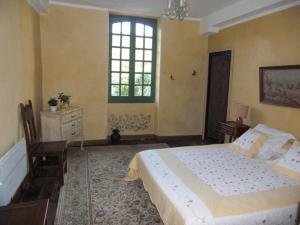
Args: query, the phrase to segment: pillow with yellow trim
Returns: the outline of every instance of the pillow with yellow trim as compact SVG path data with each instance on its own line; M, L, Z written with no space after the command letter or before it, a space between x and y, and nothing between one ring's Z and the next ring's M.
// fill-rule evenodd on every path
M268 137L268 135L254 129L250 129L232 143L231 146L231 147L233 150L238 152L245 156L251 157L255 156L260 147L264 144Z
M285 155L280 159L278 163L275 164L273 168L274 168L280 172L282 172L286 174L295 178L300 179L300 142L295 142L293 145Z
M278 136L268 135L268 138L259 150L255 158L266 160L274 160L279 158L283 156L293 144L294 139L290 139L289 137L285 136Z

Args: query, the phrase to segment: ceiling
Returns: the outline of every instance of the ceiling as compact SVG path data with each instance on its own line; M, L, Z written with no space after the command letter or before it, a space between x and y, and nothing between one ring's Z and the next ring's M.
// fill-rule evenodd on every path
M167 3L167 0L54 0L50 2L56 2L81 5L88 6L106 8L112 11L126 11L130 12L141 13L150 15L157 16L161 15L166 7ZM208 15L223 8L233 4L237 2L241 2L243 0L187 0L188 2L189 17L195 18L199 18L199 19Z

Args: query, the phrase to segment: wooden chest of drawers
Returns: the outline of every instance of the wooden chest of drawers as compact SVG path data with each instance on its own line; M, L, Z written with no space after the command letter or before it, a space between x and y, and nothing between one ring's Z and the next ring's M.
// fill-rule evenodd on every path
M83 138L82 115L82 109L78 107L70 107L70 108L62 110L55 112L45 111L41 111L42 138L42 141L46 142L49 141L58 141L65 140L69 142L79 140L81 141L81 148L83 143Z

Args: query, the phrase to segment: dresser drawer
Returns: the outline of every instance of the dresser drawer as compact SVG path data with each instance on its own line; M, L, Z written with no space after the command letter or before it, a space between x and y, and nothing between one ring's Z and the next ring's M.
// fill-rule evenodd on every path
M78 130L81 130L81 119L78 119L77 117L77 119L69 121L63 124L62 124L61 128L62 132L62 134L67 133L71 133Z
M62 116L62 123L66 123L73 120L80 118L81 118L81 111L79 110L75 110L77 111L73 111Z
M80 137L81 137L81 130L76 130L78 131L70 131L62 134L62 138L65 140L69 140L76 139Z

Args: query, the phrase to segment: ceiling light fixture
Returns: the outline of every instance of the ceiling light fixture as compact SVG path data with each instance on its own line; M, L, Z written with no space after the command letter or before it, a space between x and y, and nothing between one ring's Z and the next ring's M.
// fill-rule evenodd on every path
M168 17L168 18L172 20L177 19L182 21L186 17L188 16L187 1L188 0L168 0L168 7L165 11L164 15Z

